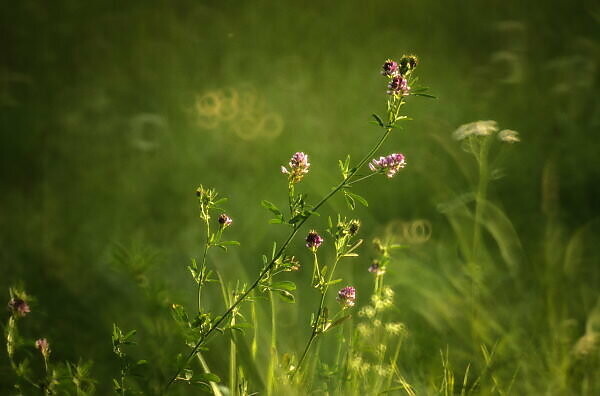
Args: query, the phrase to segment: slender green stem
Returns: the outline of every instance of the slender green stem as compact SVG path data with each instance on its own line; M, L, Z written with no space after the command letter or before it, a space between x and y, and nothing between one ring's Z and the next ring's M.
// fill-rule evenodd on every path
M314 340L319 334L318 327L320 323L321 316L323 312L324 308L325 300L329 287L331 281L337 265L341 257L337 256L335 260L326 282L321 289L321 297L314 323L313 323L311 335L297 366L291 376L292 380L294 378L295 374L299 371L302 364L306 357L311 345ZM315 266L319 265L316 261L316 252L315 254Z
M318 262L318 258L315 250L312 251L313 255L313 271L312 280L313 286L317 287L316 286L321 278L319 265Z
M177 378L184 367L188 365L191 359L208 338L226 319L234 310L259 284L268 272L272 269L276 262L283 254L285 250L305 222L311 217L310 212L307 216L302 218L295 226L269 263L265 266L256 279L247 290L243 292L229 308L224 313L200 338L181 366L177 370L165 386L164 392L166 392L170 386ZM373 155L383 144L393 129L392 127L388 127L374 146L360 162L357 166L352 169L346 177L317 203L312 210L316 211L334 195L347 184L350 180L358 171Z
M122 359L121 378L121 387L120 385L121 391L121 395L124 396L125 394L125 379L126 375L124 363L124 359Z
M394 354L390 364L391 365L393 369L388 378L386 389L387 389L391 388L393 379L395 373L398 369L397 362L403 340L403 336L401 335L398 340Z
M344 331L345 323L343 323L339 326L338 333L338 348L335 363L335 367L338 372L344 372L341 369L342 356L344 347L346 340L344 335ZM341 393L341 388L343 375L338 375L337 378L338 380L335 387L337 394Z
M236 356L237 358L237 352L236 343L234 337L232 333L230 343L230 353L229 364L230 362L229 371L230 393L231 396L235 396L237 393L237 361ZM230 325L233 326L235 325L235 315L232 315Z
M479 175L477 192L475 202L475 209L471 255L469 262L471 277L471 334L475 345L478 345L477 340L476 319L477 321L477 302L479 291L479 281L480 256L479 252L481 243L481 225L483 208L486 198L489 179L488 170L488 155L491 143L490 137L484 137L479 146L479 151L477 157L479 168Z
M203 254L202 263L200 268L202 272L205 268L207 260L207 253L210 247L210 224L208 220L206 222L206 242L204 247ZM199 350L196 355L202 368L206 373L210 373L210 369L203 356ZM198 314L202 313L201 303L201 299L202 283L198 282L197 296ZM218 396L222 395L216 383L210 380L209 384L214 395Z
M269 291L270 302L271 310L271 336L269 365L268 369L267 388L267 395L273 395L273 388L275 373L275 367L277 358L276 335L276 304L273 291Z
M207 257L207 253L210 247L210 224L209 220L205 220L206 224L206 242L204 247L201 268L200 266L201 271L204 271L206 265ZM201 306L201 291L203 286L202 281L199 280L197 290L197 308L199 315L202 311Z
M378 172L374 172L365 176L359 178L347 184L347 186L351 186L356 183L362 181L375 175L377 175L382 173L384 173L380 171Z
M204 358L200 352L197 352L197 357L201 366L205 373L209 373L211 372L209 367ZM222 396L222 394L218 386L215 382L211 381L210 380L209 384L214 395L217 396Z
M293 202L295 193L295 189L294 184L290 179L288 182L288 204L290 212L290 216L294 216L295 215L293 206Z
M322 292L318 310L313 323L311 334L298 363L291 376L292 380L296 374L300 369L309 351L312 344L318 335L318 327L320 323L320 319L323 311L325 298L326 295L325 292Z
M255 360L256 358L258 347L259 322L257 318L256 305L252 303L251 308L251 315L253 326L254 331L253 332L253 338L251 346L251 351L252 359Z
M489 179L488 174L488 156L490 145L490 140L492 139L486 137L481 144L478 160L479 166L479 173L478 188L476 196L473 241L471 256L471 259L474 263L477 259L481 236L481 228L482 208L486 199L487 193L487 188Z

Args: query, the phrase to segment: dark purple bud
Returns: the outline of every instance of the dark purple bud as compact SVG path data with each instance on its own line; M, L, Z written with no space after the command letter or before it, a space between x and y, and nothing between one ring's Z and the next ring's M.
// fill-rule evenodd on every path
M356 220L351 220L349 224L348 225L348 233L352 236L354 236L358 231L360 227L360 221Z
M314 251L320 247L324 240L316 231L312 230L308 234L306 238L306 246Z
M232 224L232 220L229 216L225 214L221 214L218 219L219 224L223 227L226 227Z
M417 66L418 62L418 60L416 56L410 55L412 56L409 56L408 64L411 70L415 68Z

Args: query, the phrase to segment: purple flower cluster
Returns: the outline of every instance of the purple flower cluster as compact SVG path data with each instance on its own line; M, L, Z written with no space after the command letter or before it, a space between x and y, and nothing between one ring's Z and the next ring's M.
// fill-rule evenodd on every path
M356 296L356 292L355 288L351 286L347 286L339 291L338 294L337 300L342 304L344 308L349 307L351 307L355 305Z
M232 224L233 220L226 214L225 215L224 213L219 216L218 221L222 228L223 226L223 228L227 227Z
M304 175L308 173L310 165L308 161L308 155L302 152L296 152L290 160L289 165L289 169L281 165L281 172L285 174L289 175L289 179L291 183L298 183L303 179Z
M386 173L386 176L389 178L393 177L400 169L404 168L406 164L404 155L399 153L395 153L389 155L385 157L381 157L378 159L374 159L369 163L369 167L372 171L377 172L381 171Z
M395 76L398 70L398 63L390 59L388 59L383 65L382 69L381 74L385 76Z
M388 89L387 93L391 95L392 94L399 94L403 96L408 96L410 93L410 89L411 89L408 85L407 79L400 75L394 76L391 80L388 85Z
M28 313L30 312L30 308L28 304L23 300L15 297L16 298L11 298L11 299L8 304L8 310L9 310L11 314L18 316L23 317Z
M316 231L312 230L308 234L306 238L306 247L314 251L320 247L324 240Z
M407 77L410 73L417 65L417 58L413 55L403 56L399 63L390 59L386 60L383 64L381 74L391 79L390 80L387 93L391 95L397 95L406 96L410 95L411 88L409 86Z

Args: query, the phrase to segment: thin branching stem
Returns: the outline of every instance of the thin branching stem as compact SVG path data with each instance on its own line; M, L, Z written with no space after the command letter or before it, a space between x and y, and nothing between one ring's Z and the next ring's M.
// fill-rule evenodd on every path
M347 183L347 186L351 186L358 182L362 181L373 176L374 176L384 172L380 171L381 172L374 172L354 180L354 181Z
M269 396L273 394L274 381L275 373L275 368L277 356L276 332L277 328L276 315L276 303L274 298L274 294L272 290L269 291L271 314L271 336L268 373L267 384L267 395Z
M202 272L206 267L207 255L210 245L210 222L206 219L206 242L204 247L201 268L200 266ZM198 313L201 314L202 310L201 307L201 292L203 284L202 280L198 281L197 296Z

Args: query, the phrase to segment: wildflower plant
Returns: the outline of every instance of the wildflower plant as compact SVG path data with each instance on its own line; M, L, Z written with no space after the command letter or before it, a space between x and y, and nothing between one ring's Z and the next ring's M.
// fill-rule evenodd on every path
M91 363L85 363L81 361L77 363L65 362L64 364L52 361L52 343L46 338L31 338L27 335L32 332L32 325L31 320L37 313L33 306L34 299L20 288L12 287L9 291L9 300L7 305L8 315L8 321L4 328L4 334L8 359L14 375L13 389L18 394L33 394L52 395L65 394L90 395L94 394L96 381L90 377L90 371Z
M262 267L254 280L248 284L238 284L233 288L227 286L219 273L211 269L207 261L209 248L219 247L225 250L230 246L240 245L237 241L222 240L226 230L234 222L220 207L226 199L219 199L217 191L200 186L197 191L200 209L200 217L205 224L206 237L201 262L194 260L188 268L197 286L197 313L190 318L182 306L173 304L173 315L183 331L189 351L178 359L177 369L164 386L166 392L174 382L205 383L216 394L220 393L218 383L220 378L210 372L201 352L212 337L240 329L240 325L247 325L241 310L243 303L266 295L271 300L273 325L271 348L276 351L274 295L279 295L289 302L294 302L296 286L293 282L277 279L282 273L297 270L302 266L290 251L292 243L301 231L306 222L330 199L338 193L343 193L350 209L354 209L357 202L368 207L367 200L350 190L355 183L378 174L385 174L389 179L406 165L404 154L395 153L373 160L392 132L401 128L399 122L409 118L400 112L409 96L427 96L426 89L413 87L417 80L413 75L418 62L415 56L402 56L398 62L390 60L386 61L381 72L388 80L387 112L384 118L373 113L374 122L381 128L381 134L374 144L360 160L352 162L350 156L339 162L341 180L317 202L310 202L306 194L296 191L299 184L309 176L311 165L308 154L301 152L294 153L286 166L281 166L281 173L287 176L288 210L283 211L270 201L263 200L261 205L274 215L269 223L289 226L287 236L279 243L274 243L270 256L263 255ZM360 227L359 219L348 220L339 214L335 223L330 219L325 238L319 230L311 230L304 234L305 245L313 255L312 285L320 294L319 304L310 322L311 330L304 348L296 364L289 364L290 383L303 380L295 375L300 371L313 343L320 335L341 324L351 316L350 311L359 299L356 289L349 284L337 291L338 308L333 315L327 306L327 297L330 286L341 283L342 279L334 277L338 261L358 256L357 250L363 241L356 238ZM202 292L209 282L218 282L221 286L227 307L223 313L215 316L209 311L204 311L201 298ZM230 346L230 364L229 389L232 394L240 390L240 384L246 384L243 373L235 367L236 338L232 338ZM324 247L335 250L335 257L332 263L319 263L319 254ZM272 372L275 366L271 360L267 391L268 395L273 392L274 383ZM203 373L199 376L192 371L192 361L196 357ZM368 163L371 173L359 174ZM216 222L212 219L215 213L221 213Z
M502 176L501 163L508 147L520 141L518 132L508 129L500 130L497 122L493 120L480 120L461 125L452 134L453 138L461 143L463 150L472 155L476 162L478 170L474 200L475 205L474 212L473 233L470 248L464 253L468 260L468 269L476 288L480 281L479 277L481 257L481 224L487 202L487 193L490 182ZM496 142L500 142L500 147L495 156L493 149Z
M127 381L128 377L140 375L139 369L144 367L148 362L145 360L134 361L126 352L124 347L137 344L133 339L137 332L136 330L132 330L126 333L125 333L115 324L113 324L112 342L113 348L113 352L119 360L120 364L120 374L118 379L113 379L113 384L115 393L123 396L127 394L136 394L136 392L129 388Z

